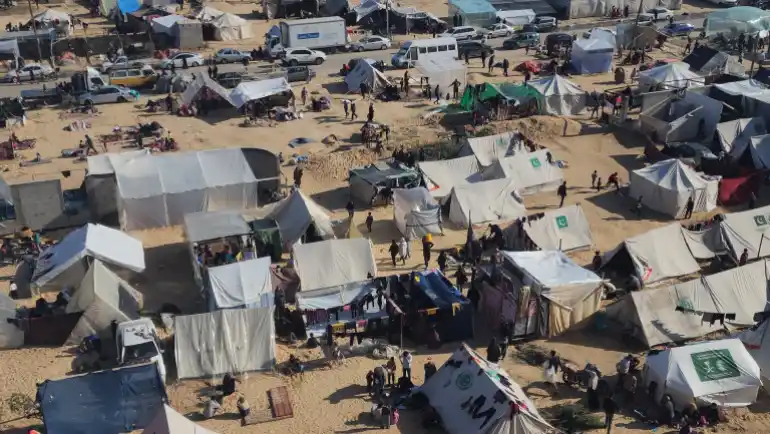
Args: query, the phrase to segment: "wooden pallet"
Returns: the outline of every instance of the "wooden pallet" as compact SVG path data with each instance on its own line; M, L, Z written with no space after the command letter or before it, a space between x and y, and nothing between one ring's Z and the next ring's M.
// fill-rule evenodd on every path
M284 385L276 388L271 389L267 392L270 408L261 410L252 411L249 416L243 419L242 425L245 426L280 420L293 417L293 411L287 389Z

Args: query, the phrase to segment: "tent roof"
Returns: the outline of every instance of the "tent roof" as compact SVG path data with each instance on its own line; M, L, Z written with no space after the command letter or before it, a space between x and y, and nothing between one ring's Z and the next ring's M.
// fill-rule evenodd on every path
M170 29L175 24L180 21L186 20L184 16L172 14L172 15L157 17L152 19L152 23L157 25L163 27Z
M767 91L767 87L760 82L752 79L747 79L745 80L719 84L714 84L714 87L730 95L750 95L763 93Z
M546 211L542 217L530 222L524 226L525 231L532 241L542 250L555 250L568 251L591 247L593 243L591 229L580 205L576 204L555 210ZM516 228L512 224L511 229Z
M634 171L635 174L657 185L662 188L675 191L691 191L695 189L702 189L706 188L706 181L692 168L677 159L668 159Z
M239 108L246 104L247 102L271 96L284 92L291 91L291 88L285 77L279 77L264 80L243 82L239 84L236 88L231 91L230 96L233 105Z
M747 148L751 137L769 133L766 124L763 118L759 117L753 118L742 118L717 124L717 136L724 151L735 158L739 158Z
M418 168L426 179L426 183L433 196L439 198L449 195L455 185L468 184L479 179L477 175L479 171L479 164L475 156L468 156L447 160L427 161L418 163Z
M193 79L189 84L182 95L182 103L188 105L192 104L193 100L202 89L206 88L214 92L224 100L233 105L234 105L230 92L226 89L223 86L203 72L199 72L197 73L193 73Z
M194 243L234 236L245 235L252 232L247 220L241 212L232 210L224 210L222 211L200 212L196 213L186 214L184 218L185 233L188 241Z
M54 9L48 9L43 12L34 16L34 21L41 22L53 22L58 19L61 23L70 22L70 14L65 12Z
M274 219L278 224L283 242L292 244L301 239L311 224L315 227L316 231L320 237L327 239L335 237L333 223L326 210L299 190L295 190L288 197L277 203L273 204L268 208L266 217Z
M216 27L220 28L225 27L238 27L248 25L248 21L235 15L231 13L223 13L220 15L211 22Z
M210 6L204 6L195 16L196 19L206 22L207 21L211 21L225 13Z
M148 149L143 149L117 153L113 153L99 154L87 157L88 171L88 176L105 175L111 175L115 173L115 168L135 158L139 158L151 156L151 151Z
M735 337L741 340L746 348L758 365L764 378L770 378L770 321L766 320L755 327L744 331Z
M470 137L466 139L468 149L461 150L461 154L468 155L474 155L478 161L478 164L483 167L489 166L500 159L509 156L513 154L513 147L512 140L517 132L506 132L488 136L478 137Z
M599 283L603 280L593 272L577 265L562 252L557 250L549 251L506 251L502 252L505 258L511 262L514 266L529 275L536 283L545 288L588 283Z
M463 296L461 292L456 288L452 284L439 270L425 270L411 274L411 278L414 279L413 283L430 301L430 308L448 309L457 304L466 304L470 301Z
M259 307L271 307L274 303L270 269L271 257L262 257L209 268L208 273L209 284L213 295L216 308L223 309L245 306L259 305Z
M536 89L542 96L561 95L582 95L586 93L581 87L563 76L557 74L528 82L528 85Z
M705 81L703 77L689 70L689 65L681 62L672 62L640 72L639 73L639 80L640 84L645 83L649 85L656 85L661 84L673 87L685 87L693 85L704 85Z
M421 75L432 76L444 74L448 71L465 71L467 68L465 64L459 60L450 58L444 59L428 58L430 59L422 59L417 61L416 66Z
M599 36L594 38L588 39L580 39L576 40L573 44L573 49L576 48L585 52L614 52L614 47L609 41Z
M518 196L518 185L513 179L496 179L469 184L455 185L451 194L450 217L456 223L464 225L511 220L526 215L526 208ZM463 214L461 216L454 213L454 208Z
M352 70L345 75L344 80L348 87L348 91L355 92L360 89L361 83L366 83L372 90L380 88L390 82L389 78L375 67L374 66L376 61L370 58L365 58L358 62Z
M365 280L363 281L352 282L328 288L323 288L306 291L304 289L296 294L297 304L298 308L306 310L323 309L331 309L341 307L363 299L366 295L375 294L377 290L377 284L372 280Z
M73 265L87 256L140 273L145 270L144 251L140 241L121 231L104 226L90 223L70 233L57 244L41 252L32 279L34 285L42 287L51 282L59 275L65 272ZM82 280L83 275L78 280Z
M453 6L460 11L461 14L469 15L472 14L496 14L496 10L489 2L482 0L449 0L449 4Z
M216 434L216 433L192 422L167 404L163 404L162 408L158 411L156 415L150 423L141 434Z
M754 258L770 256L770 242L761 242L763 238L769 236L767 230L770 229L770 206L765 206L760 208L738 212L728 213L724 214L724 219L720 224L723 234L732 250L733 255L737 259L742 253L744 249L747 249L749 258ZM760 245L763 250L759 251Z
M512 179L522 194L533 193L549 187L553 190L557 189L559 184L565 179L559 166L547 162L548 149L541 149L531 153L520 152L510 157L501 158L490 168L483 173L485 180L488 173L493 178L503 178Z
M293 251L295 263L303 291L333 287L367 279L370 273L372 277L377 275L377 268L370 240L363 238L355 238L351 239L339 239L316 242L308 244L295 245Z

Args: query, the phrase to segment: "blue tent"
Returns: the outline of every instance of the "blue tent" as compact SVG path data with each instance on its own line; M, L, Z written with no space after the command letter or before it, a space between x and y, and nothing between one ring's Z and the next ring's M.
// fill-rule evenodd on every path
M578 74L590 74L605 73L611 70L614 48L611 43L604 39L597 37L598 38L576 40L573 44L572 51L572 63Z
M473 312L472 306L469 300L463 296L439 270L431 270L412 273L413 290L416 286L417 291L411 291L414 303L411 307L421 315L427 313L427 318L434 324L442 343L473 339L473 328L472 324Z
M47 434L117 434L145 428L167 400L166 392L155 363L109 370L57 380L47 380L39 386L37 394Z

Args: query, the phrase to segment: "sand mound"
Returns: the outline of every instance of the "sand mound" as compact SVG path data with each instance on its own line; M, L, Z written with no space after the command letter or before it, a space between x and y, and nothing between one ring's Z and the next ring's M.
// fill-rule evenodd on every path
M333 152L329 154L321 156L313 156L307 164L307 168L313 175L313 177L319 180L332 180L337 181L347 179L349 170L353 168L371 164L379 159L379 156L372 150L364 148L356 148L348 150Z
M540 115L503 122L496 124L498 131L509 131L514 129L518 129L526 136L535 141L565 136L572 136L580 134L582 128L582 124L576 120L557 116L544 116Z

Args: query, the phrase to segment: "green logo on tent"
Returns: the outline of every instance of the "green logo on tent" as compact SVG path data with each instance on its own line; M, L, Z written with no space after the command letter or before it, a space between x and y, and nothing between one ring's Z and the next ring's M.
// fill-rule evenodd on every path
M690 312L694 311L694 307L691 301L687 299L681 299L677 302L677 306L687 312Z
M472 386L473 382L473 377L468 371L462 371L457 377L455 382L457 387L461 390L468 390Z
M754 218L755 224L758 226L763 226L768 224L767 218L763 215L755 215Z
M540 160L536 157L534 157L530 159L531 165L535 168L539 168L541 165Z
M696 372L702 382L719 380L727 378L732 378L740 376L740 372L733 358L728 349L718 349L691 354L691 358Z
M559 229L563 229L568 227L568 221L566 217L567 216L560 216L556 217L556 222L557 226Z

